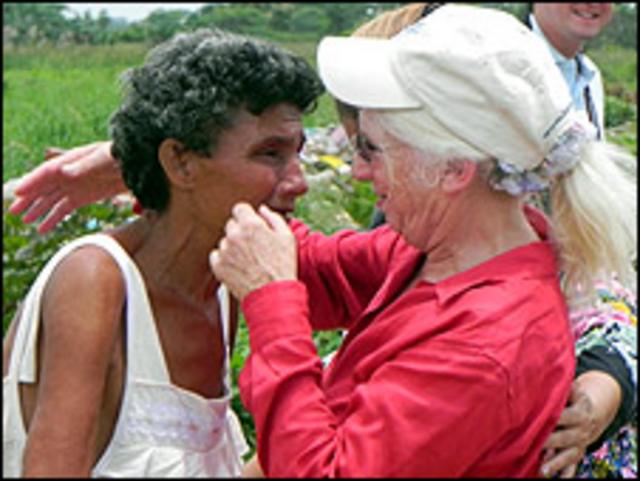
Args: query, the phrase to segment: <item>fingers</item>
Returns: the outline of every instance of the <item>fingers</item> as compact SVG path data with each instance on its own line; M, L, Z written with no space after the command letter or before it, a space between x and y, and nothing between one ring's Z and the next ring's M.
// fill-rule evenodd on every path
M293 235L286 220L279 214L273 211L263 204L259 207L257 213L250 205L245 202L240 202L235 205L231 211L232 215L231 219L227 223L227 227L226 232L228 236L230 232L236 233L240 231L241 226L246 226L253 225L254 227L267 227L271 230L279 234L286 234Z
M542 476L549 477L559 475L564 478L571 477L575 474L576 467L584 455L588 439L586 427L590 418L590 403L588 397L579 389L573 386L568 406L562 412L556 429L549 437L544 445L546 449L541 470Z
M577 464L571 464L571 465L562 470L560 477L563 478L573 478L576 472L577 468Z
M288 224L283 217L279 214L273 211L267 206L263 204L259 207L258 211L260 214L267 222L270 227L277 232L282 232L283 230L290 231Z
M17 197L11 204L8 209L11 214L18 215L28 208L32 201L30 198L22 197Z
M544 449L542 461L543 464L547 462L552 459L555 454L555 450L553 449Z
M546 477L551 477L561 472L561 477L571 477L575 472L576 465L581 459L584 454L584 452L575 447L574 447L556 452L554 456L543 464L541 468L541 474Z
M268 224L253 208L250 204L243 202L235 204L232 210L232 216L227 223L227 228L232 230L230 231L236 234L243 233L249 235L254 235L257 231L257 229L268 228Z
M67 150L57 147L48 147L46 148L45 149L44 156L44 160L49 160L53 158L61 155L65 153L66 151Z
M36 220L43 215L60 201L61 197L61 193L55 193L53 194L46 195L37 199L33 202L31 204L28 211L24 215L22 220L26 223L30 223Z
M113 168L119 170L117 162L112 158L110 149L112 142L99 142L86 146L73 149L66 154L67 161L61 167L61 172L71 178L79 177L93 170L98 166L102 166L108 168Z
M584 421L585 415L585 411L583 406L579 405L571 405L563 410L557 424L558 427L568 427L578 425Z
M210 266L212 270L216 276L217 278L217 272L216 272L219 266L220 262L220 255L218 250L214 248L209 255L209 260Z
M29 200L29 204L33 195L39 195L43 190L48 192L51 191L51 185L55 186L57 182L51 182L52 177L56 176L60 166L52 161L40 165L37 168L26 174L21 178L15 190L15 194L17 198L24 197Z
M564 426L564 427L580 425L586 425L589 423L592 416L592 409L593 407L590 398L578 387L574 385L572 388L571 394L568 405L562 412L558 422L558 426Z
M544 445L545 448L550 449L564 449L573 446L581 446L586 442L586 438L580 426L572 428L567 428L554 431L549 437Z
M233 206L232 211L232 218L239 222L246 220L251 220L259 217L251 205L245 202L239 202Z
M53 207L45 218L39 225L37 229L39 234L45 234L51 230L69 214L75 210L67 199L63 199Z

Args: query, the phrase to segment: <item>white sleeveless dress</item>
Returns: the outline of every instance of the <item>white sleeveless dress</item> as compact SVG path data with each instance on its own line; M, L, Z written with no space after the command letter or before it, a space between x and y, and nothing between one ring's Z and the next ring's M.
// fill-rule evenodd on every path
M92 477L232 477L241 475L242 457L248 449L240 424L230 405L231 397L229 343L229 302L226 289L222 286L218 291L221 307L221 321L225 347L224 376L224 395L218 398L208 399L172 384L169 376L143 279L135 264L116 240L103 234L94 234L77 239L66 245L52 257L39 275L26 297L10 360L8 372L3 382L3 477L20 477L22 469L22 458L26 440L26 434L20 406L18 383L34 383L36 379L36 348L41 298L44 287L55 266L74 249L86 245L98 245L111 254L121 269L126 283L127 370L121 407L111 441L92 470Z

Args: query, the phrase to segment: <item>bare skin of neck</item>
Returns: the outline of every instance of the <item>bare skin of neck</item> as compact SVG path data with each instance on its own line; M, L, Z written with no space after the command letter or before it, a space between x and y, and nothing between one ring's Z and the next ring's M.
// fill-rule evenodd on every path
M431 282L437 282L474 267L488 260L515 248L541 240L527 220L522 209L520 200L503 193L489 192L488 188L470 195L451 205L444 213L441 221L430 239L426 250L428 259L418 273L417 280L425 280Z
M208 255L221 236L202 232L187 223L182 223L180 228L177 228L177 220L169 216L158 216L150 213L126 226L116 234L128 247L143 272L145 279L153 285L195 304L211 298L219 284L213 276L208 264Z

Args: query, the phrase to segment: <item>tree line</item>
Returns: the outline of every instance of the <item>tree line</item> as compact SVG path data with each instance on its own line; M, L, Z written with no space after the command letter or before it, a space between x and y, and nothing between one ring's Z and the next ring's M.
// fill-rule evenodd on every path
M203 27L216 27L239 33L276 40L297 39L316 40L325 35L347 35L356 27L385 10L396 8L404 3L336 3L210 3L193 12L182 10L162 10L162 4L142 21L130 22L110 17L104 9L96 16L89 14L74 14L64 3L3 3L3 45L21 45L108 44L123 42L143 42L156 43L167 39L179 31L189 31ZM637 49L637 11L634 3L616 3L614 7L614 19L604 32L588 46L596 47L607 44L614 44L627 48ZM526 14L528 3L480 3L485 6L505 10L521 18Z

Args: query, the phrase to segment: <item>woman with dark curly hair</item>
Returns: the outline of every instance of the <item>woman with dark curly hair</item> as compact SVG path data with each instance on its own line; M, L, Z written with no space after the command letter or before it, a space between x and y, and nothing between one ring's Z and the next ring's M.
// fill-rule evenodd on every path
M181 35L151 50L143 66L129 70L123 77L126 96L111 120L112 154L119 160L125 183L145 209L146 215L110 231L83 237L64 246L43 269L10 327L4 342L3 476L208 477L239 476L246 443L230 404L230 352L235 335L237 307L212 274L206 258L222 236L233 205L242 200L256 206L265 203L283 215L293 210L295 198L307 190L297 153L303 142L301 117L323 90L314 70L302 59L267 43L218 31L203 30ZM104 150L108 142L93 147Z

